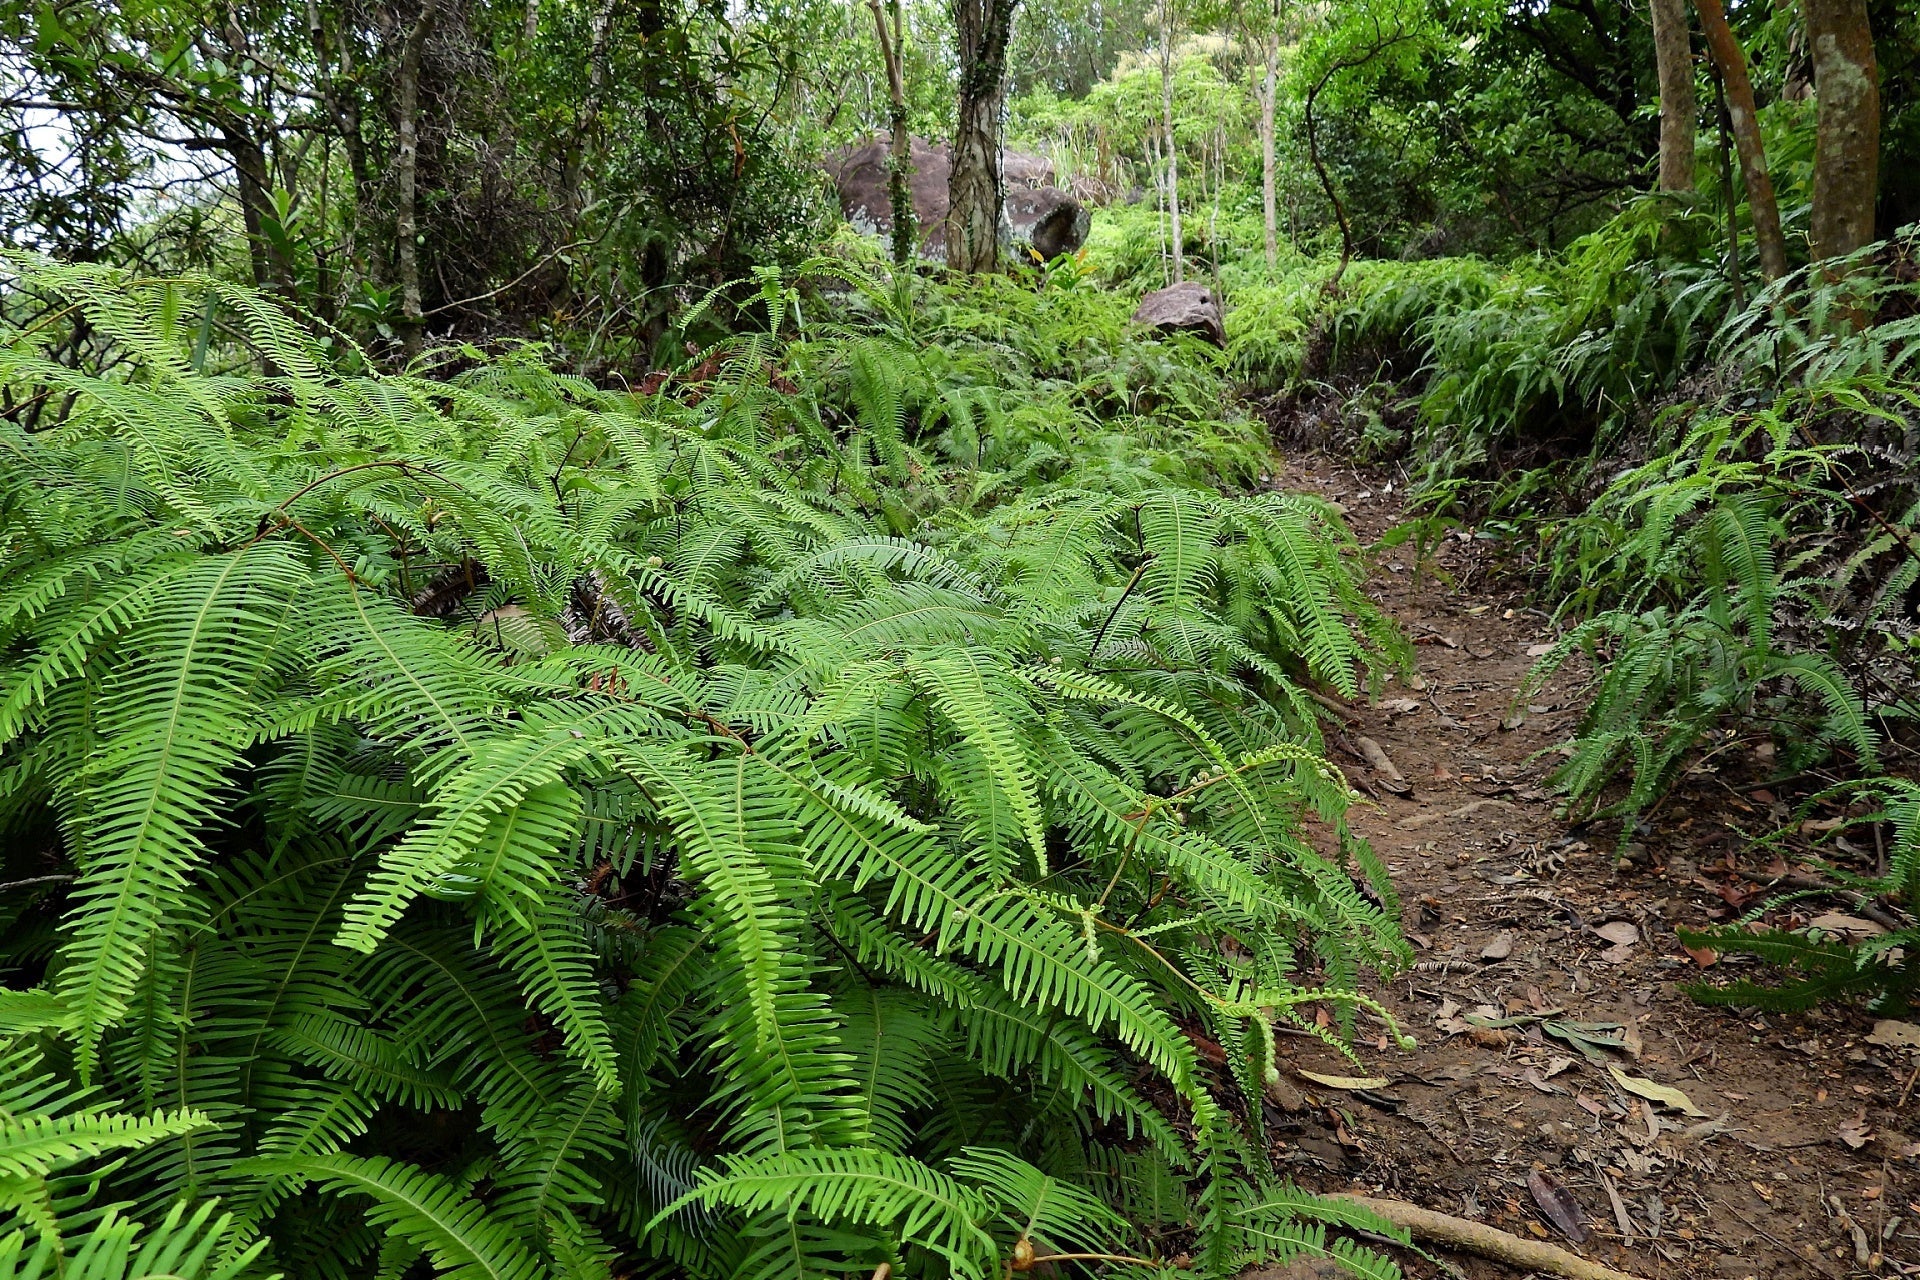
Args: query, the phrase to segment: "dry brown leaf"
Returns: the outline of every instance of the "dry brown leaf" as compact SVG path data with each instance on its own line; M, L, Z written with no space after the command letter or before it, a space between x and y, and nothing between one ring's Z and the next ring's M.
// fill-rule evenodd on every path
M1540 1170L1531 1170L1527 1177L1528 1188L1535 1202L1551 1223L1565 1236L1575 1244L1583 1244L1587 1239L1589 1234L1584 1224L1584 1215L1578 1202L1572 1194L1554 1178Z
M1488 961L1500 961L1511 957L1514 947L1514 935L1509 931L1502 931L1487 943L1480 952L1480 959Z
M1640 1077L1631 1076L1617 1066L1609 1066L1609 1074L1621 1088L1640 1097L1656 1102L1697 1118L1707 1118L1709 1113L1701 1109L1680 1089Z
M1688 946L1683 943L1681 949L1698 966L1703 969L1709 967L1718 962L1720 954L1710 948Z
M1905 1048L1920 1048L1920 1026L1896 1019L1883 1019L1876 1022L1867 1040L1872 1043L1886 1047Z
M1618 920L1606 922L1595 927L1593 932L1615 946L1630 946L1640 941L1640 932L1637 926L1629 921Z
M1812 919L1809 923L1811 927L1818 928L1828 932L1863 937L1875 936L1886 932L1883 926L1868 920L1836 911L1824 913Z

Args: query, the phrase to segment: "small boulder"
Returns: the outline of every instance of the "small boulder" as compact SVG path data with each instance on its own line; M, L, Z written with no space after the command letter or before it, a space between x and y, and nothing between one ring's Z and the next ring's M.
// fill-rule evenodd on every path
M1028 246L1042 262L1074 252L1085 242L1090 225L1090 212L1082 203L1061 188L1049 186L1030 188L1008 186L1005 196L1005 213L1014 243Z
M1224 347L1226 343L1223 310L1217 296L1208 286L1195 282L1185 282L1151 292L1144 296L1132 317L1133 322L1145 325L1159 333L1190 332L1202 335L1215 344Z

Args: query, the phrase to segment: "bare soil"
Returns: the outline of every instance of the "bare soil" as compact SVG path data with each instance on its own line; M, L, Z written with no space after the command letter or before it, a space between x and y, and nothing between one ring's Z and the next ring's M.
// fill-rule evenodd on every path
M1920 1276L1920 1190L1913 1052L1869 1042L1875 1018L1856 1004L1785 1016L1701 1005L1678 984L1725 976L1737 960L1686 952L1673 930L1725 921L1764 903L1790 866L1754 837L1781 826L1817 780L1775 781L1766 752L1733 743L1699 766L1623 846L1618 823L1569 826L1545 781L1584 704L1584 672L1570 668L1546 688L1521 697L1526 675L1557 630L1515 583L1500 578L1498 546L1461 530L1423 567L1407 547L1381 552L1375 595L1416 641L1420 679L1394 684L1328 733L1335 757L1357 789L1377 796L1351 819L1391 868L1416 969L1373 990L1420 1044L1404 1053L1363 1019L1363 1061L1386 1086L1331 1088L1297 1072L1354 1076L1354 1067L1311 1038L1282 1038L1287 1085L1266 1106L1278 1167L1310 1190L1379 1193L1557 1243L1639 1277ZM1388 477L1304 457L1280 482L1339 500L1362 539L1372 542L1403 517ZM1557 1182L1579 1206L1589 1238L1577 1247L1537 1209L1529 1173ZM1833 896L1799 901L1772 918L1785 926L1850 907ZM1484 1260L1436 1253L1456 1273L1483 1280L1520 1274ZM1618 1076L1678 1089L1695 1112L1635 1094ZM1404 777L1403 795L1369 762L1360 737L1377 742ZM1400 1255L1409 1276L1448 1274L1424 1256Z

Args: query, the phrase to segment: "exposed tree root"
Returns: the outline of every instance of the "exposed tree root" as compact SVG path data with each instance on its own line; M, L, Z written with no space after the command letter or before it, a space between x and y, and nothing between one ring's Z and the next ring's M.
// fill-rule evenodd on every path
M1349 1201L1410 1232L1417 1239L1540 1272L1576 1280L1636 1280L1635 1277L1588 1260L1555 1245L1530 1240L1481 1224L1400 1201L1379 1199L1344 1193L1333 1193L1329 1198Z

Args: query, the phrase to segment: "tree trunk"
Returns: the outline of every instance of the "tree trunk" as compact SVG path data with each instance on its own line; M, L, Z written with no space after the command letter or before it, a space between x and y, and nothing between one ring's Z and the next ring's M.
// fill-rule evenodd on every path
M1271 47L1267 53L1265 71L1259 94L1259 139L1262 163L1262 207L1265 255L1267 266L1271 269L1277 265L1275 118L1277 91L1278 49Z
M952 145L946 248L948 268L967 273L991 272L998 269L1003 196L999 117L1007 44L1017 0L951 0L958 56L957 118Z
M562 177L563 199L570 228L577 228L578 217L586 202L583 195L584 160L587 150L596 136L606 77L614 14L614 0L600 0L592 12L590 23L591 36L588 60L588 83L580 117L567 150ZM642 7L641 15L643 24L649 11ZM649 65L654 54L650 48L647 52Z
M1787 270L1784 237L1763 143L1757 123L1755 100L1744 53L1731 32L1721 0L1695 0L1711 58L1724 86L1726 115L1740 159L1762 276L1769 281L1779 279Z
M889 151L888 180L892 222L891 245L893 260L898 267L907 267L914 257L917 227L908 175L912 172L908 106L904 85L903 58L904 32L900 0L889 0L884 8L881 0L869 0L888 84L889 100ZM892 30L889 26L887 9L891 10Z
M1810 237L1812 256L1817 260L1845 255L1873 241L1880 123L1878 69L1865 0L1803 0L1812 54L1817 102L1816 145Z
M278 216L272 200L272 179L264 152L258 141L240 125L229 125L222 130L225 147L234 165L254 284L291 299L294 292L292 266L282 249L279 238L267 236L265 228L266 218Z
M1718 125L1718 154L1727 236L1727 270L1733 308L1740 311L1745 305L1744 286L1740 258L1736 192L1733 177L1732 150L1732 123L1723 77L1717 65L1711 67Z
M1697 104L1685 0L1651 0L1652 22L1659 89L1660 137L1658 186L1661 191L1690 191L1694 189L1695 139Z
M396 82L396 148L394 164L396 191L395 235L397 267L401 292L401 335L404 356L410 360L420 351L424 326L418 252L419 226L416 189L418 166L418 94L424 48L436 15L436 0L429 0L404 40Z
M1170 218L1171 278L1173 283L1182 283L1184 276L1183 240L1179 186L1178 151L1175 129L1173 83L1173 26L1170 9L1171 0L1161 0L1160 57L1163 106L1163 129L1166 145L1166 186Z
M1318 144L1315 108L1318 96L1339 70L1347 69L1344 63L1336 62L1325 71L1308 90L1303 103L1303 111L1310 163L1334 212L1341 239L1341 254L1336 270L1323 288L1333 294L1351 262L1354 250L1352 228L1349 215L1322 157Z

